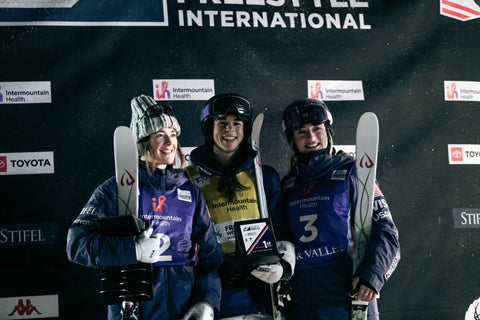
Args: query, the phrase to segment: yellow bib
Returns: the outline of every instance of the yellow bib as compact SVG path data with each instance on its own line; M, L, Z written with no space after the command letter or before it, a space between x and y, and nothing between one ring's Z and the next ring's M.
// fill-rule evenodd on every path
M235 254L235 234L233 225L234 221L237 221L260 218L260 214L257 201L256 187L255 183L249 175L248 171L238 173L236 176L238 180L247 189L236 192L237 197L236 200L230 201L217 190L217 188L220 178L219 176L212 176L207 179L205 179L199 175L197 167L191 165L185 169L191 180L201 188L203 194L206 199L211 218L215 225L215 229L222 247L223 253L226 255Z

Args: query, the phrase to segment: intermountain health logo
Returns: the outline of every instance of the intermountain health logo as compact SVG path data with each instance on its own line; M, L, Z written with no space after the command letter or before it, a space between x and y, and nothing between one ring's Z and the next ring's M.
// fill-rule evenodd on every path
M459 20L464 21L475 19L480 17L480 0L440 0L440 13L445 16Z
M42 103L51 103L52 99L51 94L51 85L49 81L43 81L35 82L0 82L0 104L19 104Z
M444 81L445 101L480 101L480 82L474 81Z
M153 79L153 95L155 100L191 100L204 101L215 95L214 83L214 79Z
M364 94L362 81L342 80L343 81L329 80L308 80L307 84L308 86L308 91L307 93L309 98L316 99L324 101L339 101L364 100Z

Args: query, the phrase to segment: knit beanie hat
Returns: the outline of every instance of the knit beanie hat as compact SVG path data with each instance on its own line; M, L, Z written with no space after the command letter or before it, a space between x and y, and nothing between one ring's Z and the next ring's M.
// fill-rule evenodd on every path
M172 128L176 130L177 136L182 132L178 121L171 106L167 104L159 104L151 97L143 94L137 97L136 97L131 100L132 117L130 127L137 140L137 142L157 131L163 128Z

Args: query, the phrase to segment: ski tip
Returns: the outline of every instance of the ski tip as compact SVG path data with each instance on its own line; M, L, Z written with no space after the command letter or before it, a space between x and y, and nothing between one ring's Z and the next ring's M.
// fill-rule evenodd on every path
M130 134L132 134L130 128L126 126L120 126L116 127L116 128L114 132L114 134L125 133L130 132Z
M375 119L378 123L378 119L375 113L373 112L366 112L361 115L360 119L366 119L364 118Z

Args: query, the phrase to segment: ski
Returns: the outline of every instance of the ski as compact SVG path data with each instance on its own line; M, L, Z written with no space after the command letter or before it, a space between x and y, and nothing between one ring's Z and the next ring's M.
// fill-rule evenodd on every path
M136 236L145 229L145 224L138 216L138 152L134 135L127 126L118 126L114 132L114 144L115 176L118 200L117 216L113 216L101 219L98 222L104 234L112 236ZM101 276L102 286L101 292L105 304L116 304L121 303L121 310L122 320L138 320L140 306L139 301L151 300L153 296L153 290L151 282L151 265L141 263L132 265L103 267ZM138 283L144 284L140 287Z
M253 149L257 152L256 156L254 160L254 166L256 178L257 191L261 216L261 218L268 218L269 216L266 197L263 182L263 175L261 165L261 160L260 155L259 144L261 129L263 123L264 117L264 112L258 114L255 118L252 128L251 139ZM272 304L273 318L275 320L284 320L278 306L277 295L275 285L270 284L270 291Z
M357 175L357 194L354 223L355 237L354 268L353 267L354 274L364 256L372 225L372 219L374 195L376 177L379 135L379 127L378 120L375 114L371 112L365 112L360 118L357 125L356 138L356 156L355 163ZM367 302L352 300L352 320L367 320Z
M125 126L118 126L114 132L114 146L115 168L115 172L118 195L118 216L129 215L138 216L138 153L135 139L130 129Z

